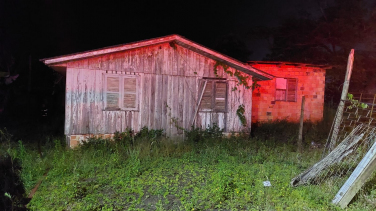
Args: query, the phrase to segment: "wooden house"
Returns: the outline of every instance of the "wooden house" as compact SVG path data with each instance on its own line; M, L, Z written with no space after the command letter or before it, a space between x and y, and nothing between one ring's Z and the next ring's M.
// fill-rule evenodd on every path
M151 129L163 129L168 137L182 137L185 129L189 129L193 126L205 128L216 124L226 132L238 132L250 127L252 107L252 89L249 89L253 76L260 81L273 79L271 75L200 45L178 35L172 35L164 37L110 47L51 58L41 59L44 63L57 71L66 74L65 121L65 133L69 147L73 147L89 136L111 137L116 131L122 132L129 128L137 132L143 127ZM241 122L240 114L246 117Z
M300 119L302 96L305 96L304 120L314 121L313 122L321 120L323 117L325 84L325 77L326 69L331 68L328 66L297 63L260 61L249 61L248 64L253 67L268 73L274 76L274 80L262 81L257 82L261 86L253 90L252 113L252 122L262 122L286 119L290 121L296 122Z

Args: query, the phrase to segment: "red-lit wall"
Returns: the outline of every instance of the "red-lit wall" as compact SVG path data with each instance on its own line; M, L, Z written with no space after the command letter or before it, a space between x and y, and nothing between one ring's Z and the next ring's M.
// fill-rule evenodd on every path
M310 67L290 65L266 64L252 64L252 66L263 71L271 74L278 78L295 78L298 80L297 89L297 101L295 102L275 101L276 84L275 83L276 79L257 82L261 86L253 91L252 116L252 122L258 122L280 120L285 118L289 121L297 122L300 118L302 96L305 95L305 101L304 120L317 121L321 120L323 116L325 80L325 69L314 67Z

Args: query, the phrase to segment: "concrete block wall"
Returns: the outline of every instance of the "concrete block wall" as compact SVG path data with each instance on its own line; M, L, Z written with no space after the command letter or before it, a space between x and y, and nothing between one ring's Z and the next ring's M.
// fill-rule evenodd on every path
M253 91L252 116L252 122L259 122L286 119L293 122L298 122L300 118L302 96L305 95L305 103L304 120L317 121L321 120L323 116L325 83L325 69L317 67L311 67L295 65L262 64L261 64L252 64L253 67L264 71L273 75L277 78L297 78L298 82L297 89L297 102L275 101L275 94L276 88L275 79L267 81L261 81L257 83L261 86Z

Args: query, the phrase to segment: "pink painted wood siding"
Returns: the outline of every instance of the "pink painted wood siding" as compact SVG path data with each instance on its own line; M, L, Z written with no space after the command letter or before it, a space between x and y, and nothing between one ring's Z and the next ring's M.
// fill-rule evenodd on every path
M189 129L198 99L199 86L200 80L204 77L215 77L213 70L215 61L178 45L174 48L167 43L90 58L74 61L67 63L66 96L65 135L78 134L110 134L116 131L124 131L128 128L138 131L145 126L151 129L164 129L168 136L175 136L183 133L178 127ZM228 87L227 112L198 112L195 126L206 127L215 123L228 132L239 132L244 129L236 113L239 105L244 104L246 112L247 121L251 124L252 92L241 86L235 91L230 91L237 85L237 79L219 70L217 75L227 79ZM104 79L106 74L138 75L140 79L140 85L138 89L139 109L135 111L110 111L104 110ZM228 70L235 71L232 67Z

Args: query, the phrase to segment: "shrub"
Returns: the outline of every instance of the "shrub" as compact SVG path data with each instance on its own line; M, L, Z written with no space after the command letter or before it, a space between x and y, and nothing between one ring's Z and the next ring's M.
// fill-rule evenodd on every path
M200 128L191 127L191 130L186 130L185 132L187 141L189 142L196 143L200 143L206 140L221 140L223 137L223 129L220 129L218 125L214 123L213 126L208 125L208 127L204 130Z

